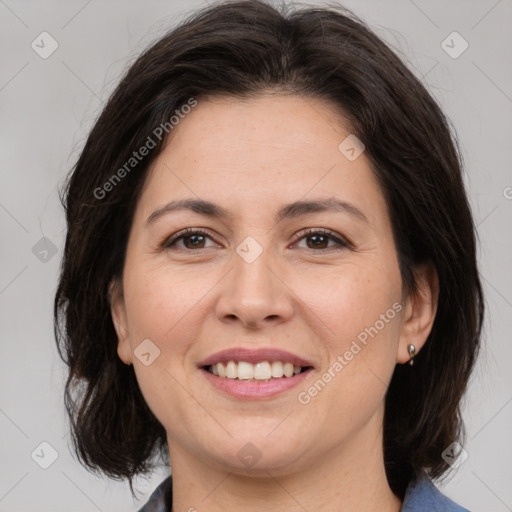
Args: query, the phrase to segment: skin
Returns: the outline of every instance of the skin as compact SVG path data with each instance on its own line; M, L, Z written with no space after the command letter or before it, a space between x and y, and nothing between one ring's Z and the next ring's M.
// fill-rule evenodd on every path
M342 510L347 511L400 511L401 501L389 488L384 469L382 446L384 399L395 365L408 362L407 344L413 343L419 352L431 329L436 312L438 280L433 269L417 267L419 293L408 297L404 292L386 203L364 153L351 162L337 148L351 132L348 124L327 101L282 94L264 94L249 101L226 97L203 100L174 128L167 145L153 163L138 202L129 238L122 283L112 283L112 314L118 338L118 353L123 362L133 365L142 392L151 410L166 429L173 475L173 511L262 511ZM314 364L314 371L296 388L263 400L240 400L220 392L210 384L196 364L217 351L238 346L280 348L302 356ZM308 404L300 403L296 395L312 386L364 329L374 325L397 302L403 307ZM332 197L351 203L365 214L367 223L346 212L328 211L311 213L276 223L274 216L281 206L296 201ZM234 213L231 218L220 220L184 210L165 214L146 227L146 219L158 208L173 200L189 198L209 200ZM151 339L161 354L147 367L133 353L143 339ZM235 250L248 235L256 239L263 252L249 264ZM163 249L170 236L187 228L205 228L209 233L205 239L183 240ZM262 457L249 469L236 454L249 441ZM321 228L332 231L334 237L348 239L352 247L340 246L331 238L301 235L306 228Z

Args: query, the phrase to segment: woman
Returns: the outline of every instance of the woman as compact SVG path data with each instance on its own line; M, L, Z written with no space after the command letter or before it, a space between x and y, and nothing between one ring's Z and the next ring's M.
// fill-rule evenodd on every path
M195 14L144 52L130 68L102 112L69 179L63 198L68 228L64 258L55 303L55 324L60 353L70 368L65 397L77 454L86 467L120 479L150 472L159 457L173 469L141 511L296 510L392 511L465 510L441 494L431 481L446 473L463 441L459 405L478 352L484 303L475 256L475 230L464 187L458 154L444 115L425 89L378 36L345 10L312 8L285 13L259 1L220 3Z

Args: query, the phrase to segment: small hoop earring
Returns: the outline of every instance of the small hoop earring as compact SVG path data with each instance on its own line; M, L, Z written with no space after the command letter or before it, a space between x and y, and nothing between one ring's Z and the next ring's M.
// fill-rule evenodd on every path
M409 344L408 347L409 356L410 356L409 364L411 367L414 363L414 358L416 354L416 350L414 345L413 344Z

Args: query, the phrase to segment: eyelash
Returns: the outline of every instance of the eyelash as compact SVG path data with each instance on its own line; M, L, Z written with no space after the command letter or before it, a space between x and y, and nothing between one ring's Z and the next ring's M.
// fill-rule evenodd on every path
M324 248L320 249L308 248L307 249L315 252L324 251L330 252L332 250L347 249L352 249L353 247L351 243L341 237L336 236L332 231L320 228L309 228L294 236L295 242L299 241L303 238L307 238L316 235L327 236L339 246L337 247ZM164 241L161 247L166 250L176 250L171 248L177 242L185 237L197 234L206 236L209 238L213 239L212 235L206 230L199 228L187 228L187 229L172 236ZM191 249L183 248L185 249L177 249L188 252L195 252L207 248Z

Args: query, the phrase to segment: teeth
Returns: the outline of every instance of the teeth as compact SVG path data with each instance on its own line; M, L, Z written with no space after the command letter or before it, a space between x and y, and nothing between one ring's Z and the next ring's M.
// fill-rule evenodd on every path
M229 365L232 364L237 367L237 371L238 370L232 378L237 378L240 380L249 380L254 378L254 367L251 363L245 362L239 362L237 366L235 362L231 361L227 364Z
M274 378L278 378L283 377L284 373L283 369L283 365L282 363L278 361L273 361L271 367L271 376Z
M227 378L233 379L237 378L237 366L234 361L229 361L226 367L226 371L225 374Z
M294 373L294 365L291 363L286 363L283 365L283 369L285 377L292 377Z
M266 362L261 362L254 365L254 378L257 380L267 380L271 378L271 370L269 362L265 361Z
M246 380L259 380L266 381L272 378L282 378L283 376L288 378L301 373L303 367L295 366L289 362L274 361L270 363L267 361L260 362L254 365L244 361L236 362L231 360L226 363L220 362L208 367L208 370L215 375L231 379Z

